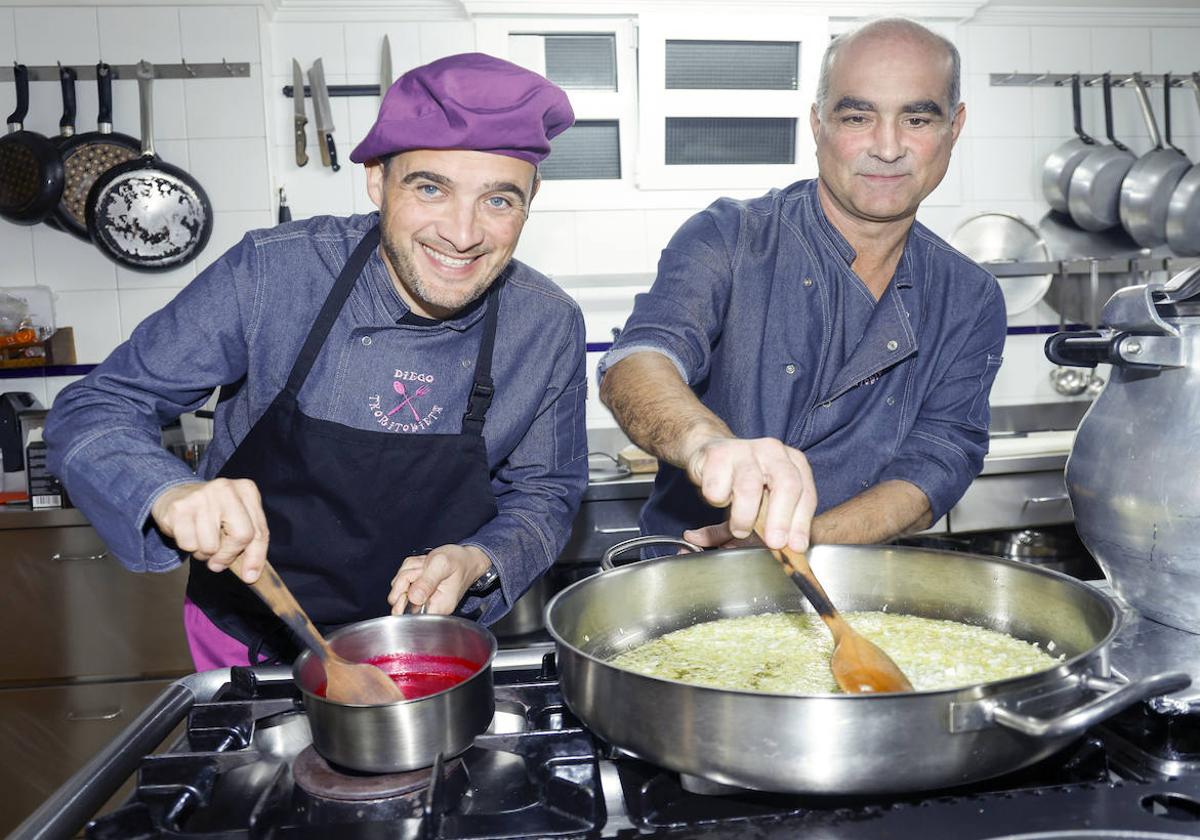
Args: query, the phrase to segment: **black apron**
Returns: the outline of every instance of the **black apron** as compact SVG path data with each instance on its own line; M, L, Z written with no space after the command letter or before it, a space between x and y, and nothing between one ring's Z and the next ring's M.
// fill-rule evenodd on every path
M378 226L366 234L341 271L306 339L285 386L218 473L219 477L252 479L258 487L269 530L268 558L322 633L351 622L387 615L391 581L405 557L467 538L498 514L482 430L494 390L490 373L502 282L497 280L488 293L473 384L460 434L403 434L360 429L306 416L299 409L298 396L331 328L380 238ZM296 641L246 584L230 572L212 573L202 561L191 559L187 595L219 629L249 646L249 661L291 661L300 652Z

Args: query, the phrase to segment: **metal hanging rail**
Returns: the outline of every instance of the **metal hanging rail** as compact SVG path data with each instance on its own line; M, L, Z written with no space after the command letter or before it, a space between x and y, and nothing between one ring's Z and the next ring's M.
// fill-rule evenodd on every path
M250 76L250 64L246 62L228 62L222 59L220 63L190 63L183 59L179 63L151 64L155 79L242 78ZM97 76L95 64L58 64L54 65L27 65L29 81L60 82L60 68L69 67L76 71L76 77L78 81L95 80ZM125 79L136 80L138 64L111 64L112 78L116 80ZM13 82L15 70L10 66L0 66L0 82Z
M1080 258L1058 261L1033 262L1009 261L982 262L981 265L998 278L1044 274L1065 275L1089 275L1095 263L1098 274L1132 274L1164 271L1173 274L1196 265L1198 258L1168 257L1145 257L1094 259Z
M991 86L1063 86L1070 85L1073 74L1067 73L1015 73L993 73L989 75ZM1109 72L1114 87L1124 87L1134 84L1133 73L1125 73ZM1080 81L1085 86L1099 86L1103 79L1103 73L1080 73ZM1194 87L1190 73L1185 75L1171 75L1170 81L1171 87ZM1144 74L1143 87L1162 87L1164 74Z

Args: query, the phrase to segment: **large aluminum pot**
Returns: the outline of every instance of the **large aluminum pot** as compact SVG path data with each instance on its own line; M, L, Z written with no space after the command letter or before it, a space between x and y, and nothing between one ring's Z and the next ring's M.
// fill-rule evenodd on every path
M1191 267L1164 284L1143 284L1119 290L1106 303L1102 316L1103 330L1087 333L1059 333L1047 340L1046 353L1056 363L1090 367L1100 362L1113 364L1109 380L1082 420L1067 462L1066 481L1075 515L1077 532L1111 583L1113 590L1147 618L1193 633L1200 633L1200 494L1196 477L1200 464L1195 425L1200 414L1200 267Z
M477 735L486 729L494 714L492 663L498 646L490 630L464 618L428 615L385 616L349 625L329 635L328 642L338 654L352 661L365 661L375 657L398 653L435 654L458 657L479 664L479 669L468 679L433 695L379 706L357 706L332 702L316 693L326 678L319 660L306 650L293 664L293 678L300 689L311 726L315 748L327 761L362 772L399 772L431 766L439 752L448 758L466 750Z
M1109 674L1107 648L1119 628L1120 612L1108 597L1080 581L1012 561L924 549L880 546L817 546L808 555L814 570L839 609L888 611L974 623L1042 644L1051 642L1066 658L1056 668L1030 676L950 690L884 695L784 695L710 688L646 676L608 664L610 657L667 632L708 620L767 612L812 610L766 549L734 549L658 558L598 574L561 591L547 606L547 626L556 643L561 688L569 708L601 738L652 763L713 782L758 790L823 794L878 794L934 789L977 781L1031 764L1062 748L1090 725L1146 697L1187 687L1191 680L1184 674L1158 675L1127 684Z

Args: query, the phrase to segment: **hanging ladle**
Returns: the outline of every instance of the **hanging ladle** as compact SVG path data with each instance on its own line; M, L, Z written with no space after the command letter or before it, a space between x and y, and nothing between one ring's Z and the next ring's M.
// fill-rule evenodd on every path
M912 684L888 655L880 648L857 632L837 611L812 570L805 553L786 548L780 550L768 549L812 605L832 633L834 645L830 666L837 685L847 694L905 692L913 690ZM755 527L758 537L765 543L767 501L765 494Z
M332 702L351 705L378 705L391 703L407 699L402 691L384 671L369 663L355 663L345 659L335 652L314 625L269 561L264 561L262 573L250 587L320 660L324 668L326 677L326 698ZM231 565L232 571L241 577L241 562L240 558Z

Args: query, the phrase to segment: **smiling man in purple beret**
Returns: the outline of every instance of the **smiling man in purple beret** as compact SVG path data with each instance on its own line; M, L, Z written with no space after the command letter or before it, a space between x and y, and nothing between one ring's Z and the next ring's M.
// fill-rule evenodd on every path
M547 278L512 258L553 139L573 123L573 112L564 92L538 74L481 53L447 57L404 74L387 92L374 125L350 157L366 167L367 190L379 212L345 218L322 216L251 232L148 320L91 375L60 393L46 427L52 466L115 555L135 571L162 571L191 558L184 620L197 669L295 657L297 644L241 581L254 582L268 558L321 629L412 609L496 621L550 567L565 543L586 482L584 327L579 307ZM196 476L158 445L160 424L200 405L219 386L213 440Z

